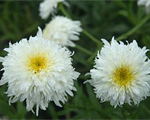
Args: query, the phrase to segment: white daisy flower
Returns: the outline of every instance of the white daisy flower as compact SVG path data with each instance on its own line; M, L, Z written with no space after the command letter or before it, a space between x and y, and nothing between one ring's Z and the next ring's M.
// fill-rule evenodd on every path
M40 13L40 17L43 19L47 19L49 15L54 13L56 8L57 8L59 2L63 2L66 0L44 0L40 5L39 9Z
M145 6L147 14L148 13L150 13L150 0L138 0L138 5Z
M7 56L3 58L0 59L2 62L4 72L3 75L2 79L0 80L0 84L2 85L6 83L8 83L8 89L6 93L7 93L8 97L10 97L9 102L12 103L16 102L16 101L20 100L21 102L25 100L26 102L26 107L28 111L32 110L35 104L36 106L36 115L38 115L39 108L46 110L50 101L53 101L56 105L61 107L61 106L60 102L65 103L67 100L67 94L68 94L73 97L73 92L71 92L77 90L74 86L74 80L78 79L79 73L73 70L75 69L72 66L71 52L70 52L65 48L63 48L54 42L46 40L42 38L42 32L40 28L39 31L35 37L30 37L29 40L25 39L23 39L19 42L14 44L10 44L9 48L3 49L8 52Z
M95 64L94 68L90 70L90 72L92 80L88 80L94 88L96 95L101 101L101 102L110 101L111 105L115 107L118 105L121 106L125 103L128 103L130 106L132 101L135 104L139 104L139 102L149 96L150 86L149 84L150 80L150 61L149 61L147 56L146 55L147 50L146 47L140 48L135 40L131 43L126 45L122 42L118 43L113 37L110 45L106 40L102 39L103 43L104 43L104 47L102 47L101 51L97 56L95 60Z
M79 32L83 31L82 30L80 26L81 25L80 21L74 21L70 19L69 19L66 17L60 16L56 16L53 20L48 23L43 31L43 37L47 39L52 40L62 45L63 46L69 46L73 47L76 45L71 41L74 41L79 40L79 36L78 38Z

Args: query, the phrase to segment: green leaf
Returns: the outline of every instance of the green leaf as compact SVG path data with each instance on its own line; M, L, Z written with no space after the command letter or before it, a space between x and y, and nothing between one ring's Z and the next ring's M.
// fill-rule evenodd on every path
M49 112L52 119L58 119L58 114L55 108L56 107L52 105L54 104L50 103L48 109Z
M24 102L17 102L17 112L16 110L17 114L16 112L16 118L19 119L25 119L25 115L27 114L27 111L23 103Z

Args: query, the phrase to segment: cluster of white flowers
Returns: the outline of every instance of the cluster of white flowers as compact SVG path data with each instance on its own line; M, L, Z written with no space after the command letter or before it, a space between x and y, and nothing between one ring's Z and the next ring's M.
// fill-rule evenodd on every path
M39 108L45 110L48 106L48 102L53 101L57 106L61 106L60 102L65 103L67 100L67 94L73 96L73 91L77 90L74 86L74 80L78 79L79 73L75 72L71 62L72 61L71 57L70 59L71 53L67 48L62 46L75 46L75 44L71 41L79 39L78 35L82 30L80 26L81 25L80 21L74 21L65 17L61 16L56 16L46 27L44 30L44 34L42 34L42 31L39 27L39 31L35 37L30 37L29 40L23 39L19 42L14 44L10 44L9 48L3 49L9 53L5 58L1 57L0 60L2 63L4 72L1 80L0 85L7 83L8 87L7 94L9 98L10 96L9 103L13 103L19 100L22 101L26 100L26 107L28 111L32 110L33 112L33 107L36 106L36 115L38 115ZM58 5L59 2L66 2L63 0L44 0L40 5L40 15L42 19L47 19L49 15L53 13Z
M150 0L138 0L138 5L143 6L146 8L146 12L149 13L150 13Z
M26 101L26 107L28 111L33 110L34 106L36 106L36 114L37 116L40 108L46 110L50 101L53 101L56 105L61 107L60 102L65 103L68 95L73 96L73 91L77 91L74 86L74 82L78 77L80 73L76 72L72 66L71 52L65 47L68 46L74 47L76 45L72 42L80 39L78 36L82 30L80 21L74 21L68 18L61 16L55 16L46 26L42 34L42 30L40 29L35 37L30 37L29 40L23 38L21 41L14 44L9 43L9 48L3 49L8 53L6 57L0 57L0 62L2 62L4 72L2 77L0 81L0 85L8 84L7 94L10 98L8 103L13 103L20 100L21 102ZM99 98L101 102L110 101L111 105L115 107L119 105L120 107L125 103L131 104L132 101L135 104L139 104L139 102L145 98L150 95L150 62L146 54L147 50L146 47L140 48L135 40L131 43L126 45L122 42L117 42L113 37L110 44L106 39L102 39L104 46L98 54L95 60L95 64L94 68L90 70L90 74L92 79L88 81L94 88L97 98ZM65 0L44 0L40 5L40 15L42 19L47 19L50 14L53 14L58 5L59 2L65 2ZM150 0L138 0L138 5L144 5L149 13L150 11Z
M92 80L87 81L91 83L91 85L95 87L95 92L97 96L101 101L101 102L108 101L115 107L118 105L120 106L126 103L130 104L133 100L134 104L138 104L139 102L145 98L150 95L150 65L150 60L149 62L147 55L146 57L146 52L148 51L144 46L142 49L138 47L137 43L135 40L131 43L126 45L122 42L118 43L113 37L110 45L105 39L102 39L103 43L104 43L104 47L102 47L101 51L97 56L95 60L95 64L96 63L94 67L90 72L92 79Z
M49 21L51 22L47 24L43 32L43 37L47 39L52 40L62 45L63 46L69 46L73 47L76 45L71 41L74 41L79 40L79 36L78 38L79 32L83 31L82 30L80 26L81 25L80 21L74 21L65 17L61 16L57 16L51 21Z
M72 59L70 58L71 54L71 52L52 41L46 40L42 37L42 33L40 29L36 37L30 37L29 40L25 39L23 39L19 42L14 44L10 44L9 47L4 50L8 52L8 54L6 57L2 58L1 59L3 67L4 73L2 78L0 82L0 86L6 83L8 83L8 89L6 93L7 93L8 97L10 97L9 102L12 103L18 101L18 100L22 101L26 100L27 107L26 107L28 111L33 109L34 105L36 105L36 115L38 115L39 107L44 110L48 107L48 103L53 100L56 105L61 107L60 101L64 104L67 100L67 94L68 94L73 97L73 92L71 92L77 90L74 86L74 81L72 81L77 79L79 75L79 73L74 71L74 69L72 66Z
M80 26L82 26L81 25L80 21L74 21L66 17L60 16L56 16L48 23L43 31L43 34L44 38L55 41L57 43L63 45L61 46L66 46L75 47L75 44L71 41L74 41L79 40L79 36L78 38L79 32L83 31L82 30ZM48 18L49 14L54 12L54 8L56 8L59 2L66 2L63 0L46 0L40 4L40 15L42 19L44 19Z

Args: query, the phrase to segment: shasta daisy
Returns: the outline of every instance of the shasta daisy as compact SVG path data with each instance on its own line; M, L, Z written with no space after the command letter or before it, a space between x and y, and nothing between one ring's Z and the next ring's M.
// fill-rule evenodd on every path
M76 44L72 42L80 39L79 38L78 36L82 30L80 26L81 26L81 25L80 21L74 21L66 17L61 16L57 16L53 18L53 20L48 23L45 28L43 32L43 37L47 39L52 40L63 46L69 46L74 47L75 45Z
M13 44L10 43L9 48L5 48L4 50L8 52L7 56L5 57L1 57L1 61L3 66L3 71L4 71L2 79L0 80L0 84L2 85L6 83L8 84L8 89L6 93L7 93L8 97L10 97L9 102L13 103L19 100L22 101L26 101L26 107L28 111L33 109L34 105L36 105L36 115L38 115L39 108L46 110L50 101L53 101L56 105L61 107L62 106L59 102L66 103L68 94L73 97L73 92L71 92L77 90L74 86L74 80L78 79L79 73L73 70L75 69L72 66L71 52L52 41L46 40L42 37L42 32L40 28L39 27L39 31L35 37L30 37L29 40L25 39L23 39L17 43Z
M64 0L44 0L41 4L40 2L39 12L40 10L40 15L42 19L47 19L49 15L54 13L56 8L57 8L58 4L58 3L66 1Z
M118 105L120 106L124 104L125 103L131 104L132 101L135 104L139 104L141 100L145 99L149 95L150 89L150 84L149 86L150 80L150 62L147 56L146 55L147 50L146 47L140 48L135 40L131 43L126 45L122 42L117 42L113 37L111 43L111 44L104 39L102 39L103 43L104 43L104 47L102 47L101 51L97 56L95 59L95 64L94 68L90 70L91 78L93 79L89 80L89 81L94 88L97 98L99 98L101 102L110 101L111 105L115 107Z

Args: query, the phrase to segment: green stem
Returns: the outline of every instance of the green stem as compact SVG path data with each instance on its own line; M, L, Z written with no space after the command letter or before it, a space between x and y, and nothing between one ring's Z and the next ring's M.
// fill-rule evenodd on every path
M89 55L90 55L94 54L90 51L86 49L81 46L76 44L76 48L85 53Z
M87 61L87 62L91 62L95 57L97 54L97 52L100 50L96 50Z
M59 3L59 8L64 15L69 18L71 18L71 16L69 14L64 8L62 3Z
M83 31L82 32L93 41L99 45L100 46L102 46L102 43L96 38L87 31L88 30L83 29Z
M71 17L64 8L62 3L60 3L59 6L59 8L64 15L69 18L71 18ZM76 48L85 53L89 55L93 55L91 54L93 53L88 50L78 45L76 45Z
M125 111L123 107L121 107L121 109L122 115L124 120L126 120L126 118Z
M150 115L150 111L143 103L142 106L146 112Z
M98 48L87 61L88 62L90 62L94 59L101 47L100 45Z
M86 35L88 37L97 44L101 46L102 46L102 43L99 41L101 40L99 40L92 35L87 31L84 29L82 30L84 31L82 31L84 35ZM62 3L60 3L59 6L59 8L64 15L69 18L71 18L71 16L69 14L64 8Z
M133 28L126 33L115 39L118 41L123 40L121 39L125 39L129 36L133 34L145 24L150 18L150 14L148 15L142 20ZM90 62L94 59L97 54L98 50L96 50L93 54L88 60L88 62Z
M16 111L13 105L10 106L13 112L16 113Z
M7 105L5 100L7 99L3 98L4 97L0 95L0 98L2 98L1 101L5 103L2 104L6 104L4 105L8 106L8 103ZM10 110L11 108L12 113L16 113L16 111L13 105L10 105Z
M118 41L124 39L125 39L129 36L133 34L145 24L150 18L150 14L148 15L136 25L136 26L126 33L115 39Z

